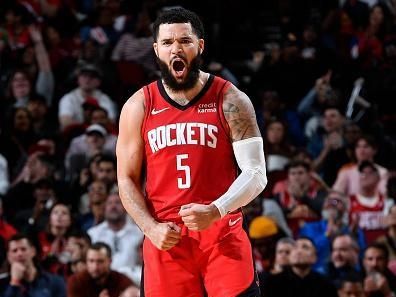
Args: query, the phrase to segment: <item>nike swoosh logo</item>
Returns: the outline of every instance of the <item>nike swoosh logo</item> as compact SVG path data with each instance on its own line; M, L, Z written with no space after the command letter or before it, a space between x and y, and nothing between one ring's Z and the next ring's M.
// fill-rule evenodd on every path
M229 222L229 226L231 227L235 225L240 219L241 221L241 217L237 218L239 219L234 220L230 219Z
M162 109L156 110L155 111L155 107L151 112L151 114L154 115L158 114L164 111L169 109L169 107L167 107Z

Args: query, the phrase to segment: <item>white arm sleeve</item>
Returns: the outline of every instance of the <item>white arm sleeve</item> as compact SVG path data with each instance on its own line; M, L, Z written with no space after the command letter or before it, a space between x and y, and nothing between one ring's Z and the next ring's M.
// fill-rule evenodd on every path
M254 137L238 141L233 143L234 154L239 167L242 171L236 180L232 183L227 192L212 203L219 209L222 218L226 214L246 205L260 194L264 189L267 183L266 168L264 156L263 141L261 137Z

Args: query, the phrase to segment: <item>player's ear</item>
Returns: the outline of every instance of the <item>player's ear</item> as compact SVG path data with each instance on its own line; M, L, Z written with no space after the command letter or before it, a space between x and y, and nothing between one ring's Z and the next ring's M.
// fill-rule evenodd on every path
M203 53L204 49L204 39L199 39L199 42L198 47L199 47L198 51L200 55Z
M158 58L158 44L157 43L153 43L153 48L156 55Z

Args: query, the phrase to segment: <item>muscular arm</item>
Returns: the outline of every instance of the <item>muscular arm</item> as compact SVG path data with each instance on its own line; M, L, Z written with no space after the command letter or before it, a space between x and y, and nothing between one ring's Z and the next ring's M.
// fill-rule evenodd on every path
M145 235L160 249L166 250L174 246L180 240L179 227L173 223L169 222L165 223L158 223L150 213L147 207L141 186L141 173L144 154L144 143L141 134L141 129L144 118L144 94L141 89L131 97L125 104L121 112L120 119L119 133L116 150L117 158L117 172L120 198L123 205L127 212L134 220Z
M261 193L265 187L267 182L264 155L263 143L256 120L254 109L250 100L246 95L235 87L231 86L225 95L223 105L224 114L230 129L230 137L233 144L234 154L238 164L242 172L225 193L211 204L205 205L193 204L182 206L180 214L186 226L192 230L202 230L207 228L215 221L229 213L247 204Z
M249 98L246 94L242 92L232 85L225 94L223 104L223 109L226 120L230 128L231 135L230 135L233 142L254 137L261 137L261 135L258 127L254 109L252 104Z
M144 147L143 140L141 136L141 129L144 117L144 95L142 91L139 91L126 102L121 112L119 127L119 133L116 150L117 158L117 170L119 190L122 203L128 213L145 234L155 225L155 221L149 212L147 208L140 184L141 184L141 175Z

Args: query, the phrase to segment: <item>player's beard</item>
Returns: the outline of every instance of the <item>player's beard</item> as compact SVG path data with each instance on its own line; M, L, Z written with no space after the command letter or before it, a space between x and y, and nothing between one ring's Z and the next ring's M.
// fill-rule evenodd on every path
M197 82L199 78L199 70L201 63L202 59L199 53L186 67L187 74L183 82L178 82L173 75L170 68L167 64L157 57L157 62L159 66L160 71L165 84L173 91L183 91L188 90L193 88Z

